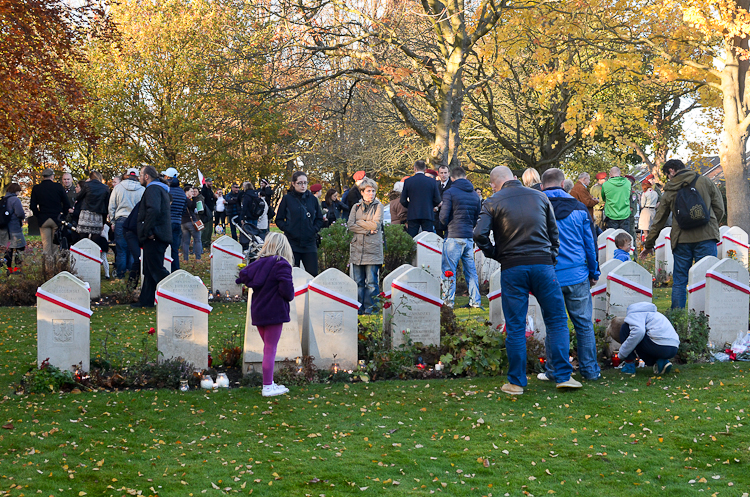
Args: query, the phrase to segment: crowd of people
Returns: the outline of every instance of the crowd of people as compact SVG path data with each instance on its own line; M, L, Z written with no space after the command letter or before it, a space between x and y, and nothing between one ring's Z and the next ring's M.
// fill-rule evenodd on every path
M263 179L256 190L250 182L232 184L227 195L207 177L202 185L180 184L178 171L171 167L159 174L152 166L128 170L109 187L97 170L76 184L68 172L56 183L52 169L42 171L43 180L32 188L30 207L39 225L45 255L52 254L54 244L66 240L60 226L69 225L76 229L72 241L87 236L101 245L105 262L110 229L116 250L115 267L117 277L123 277L129 269L131 282L139 276L141 249L143 254L143 286L137 307L153 307L156 284L168 274L162 260L171 246L172 270L178 269L180 248L184 261L209 249L214 224L218 233L229 227L232 237L247 249L252 240L267 240L271 221L285 234L260 250L260 257L274 257L278 277L288 284L285 265L303 266L313 276L318 275L318 246L322 227L343 221L352 235L349 259L363 314L375 312L383 255L383 222L401 225L411 237L428 230L443 237L444 305L454 306L457 266L460 261L469 290L468 307L482 307L473 253L475 245L502 266L502 303L506 324L509 371L505 392L520 395L526 385L526 319L529 295L533 294L540 305L546 328L546 369L538 378L556 382L558 388L580 388L569 359L568 315L575 328L581 376L589 381L600 378L593 327L590 288L600 277L596 240L604 228L624 229L615 239L617 260L630 261L637 227L644 245L640 257L650 256L660 230L670 224L674 264L673 307L685 307L687 275L692 263L707 255L716 255L719 237L718 220L724 216L724 201L712 181L690 170L679 160L670 160L661 168L668 181L664 188L645 179L637 189L633 176L623 176L617 166L597 175L593 186L588 173L581 173L574 183L558 168L547 169L541 177L535 169L527 169L519 180L505 165L493 168L489 179L493 194L484 201L462 167L431 169L421 159L413 165L414 174L395 183L385 206L377 198L378 184L362 170L352 176L353 184L342 193L309 182L306 172L296 171L276 210L272 206L273 188ZM676 337L652 307L640 307L627 311L634 316L613 333L627 344L626 366L639 356L660 373L670 370ZM0 244L5 246L7 267L15 266L26 244L21 227L25 216L18 194L21 186L13 183L2 200L3 214L0 218ZM274 349L279 321L259 319L259 326L267 326L269 350ZM250 286L264 286L248 270L238 280ZM268 393L275 396L287 390L275 385Z

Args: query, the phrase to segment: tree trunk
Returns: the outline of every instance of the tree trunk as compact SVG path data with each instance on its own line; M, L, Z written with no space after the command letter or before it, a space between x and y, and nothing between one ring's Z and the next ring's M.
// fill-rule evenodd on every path
M724 116L722 137L719 154L726 183L727 203L727 222L729 226L738 226L750 233L750 184L747 177L744 156L744 149L748 136L747 126L743 122L744 114L743 109L744 85L747 68L747 64L740 61L738 56L727 56L727 63L721 73Z

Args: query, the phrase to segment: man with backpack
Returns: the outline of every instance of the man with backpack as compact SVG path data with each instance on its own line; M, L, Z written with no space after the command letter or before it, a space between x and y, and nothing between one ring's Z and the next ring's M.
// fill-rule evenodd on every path
M686 304L688 275L690 267L705 256L717 256L717 244L720 239L718 220L724 216L725 209L721 193L712 181L696 172L686 168L684 163L676 158L666 162L662 167L662 171L668 180L656 211L654 220L640 256L644 257L652 254L657 237L672 213L671 245L674 259L672 301L672 308L684 308Z
M266 206L265 202L251 186L245 192L242 197L242 206L240 216L240 222L243 228L248 234L253 235L259 234L258 227L258 221L265 211ZM243 247L243 250L247 250L250 242L244 235L240 235L239 240Z

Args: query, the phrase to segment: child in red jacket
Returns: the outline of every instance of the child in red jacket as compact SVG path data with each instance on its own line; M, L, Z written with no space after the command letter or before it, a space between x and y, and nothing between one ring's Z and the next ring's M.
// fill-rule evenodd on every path
M277 347L281 334L283 323L290 321L290 303L294 298L294 291L292 275L293 252L289 243L282 233L269 233L259 253L257 260L242 270L236 283L244 284L253 290L251 305L251 323L256 326L264 343L263 359L262 363L263 379L262 395L265 397L281 395L290 392L284 385L278 385L273 382L274 365Z

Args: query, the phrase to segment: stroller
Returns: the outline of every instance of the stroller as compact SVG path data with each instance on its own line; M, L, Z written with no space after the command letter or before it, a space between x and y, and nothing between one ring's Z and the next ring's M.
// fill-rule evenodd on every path
M69 250L72 245L75 244L79 237L78 238L76 227L72 224L63 220L54 233L53 238L53 244L58 245L61 250Z
M264 241L259 235L258 228L250 224L246 223L240 224L237 220L239 216L235 216L229 221L239 230L240 234L239 241L243 247L246 261L251 262L257 259L259 253Z

